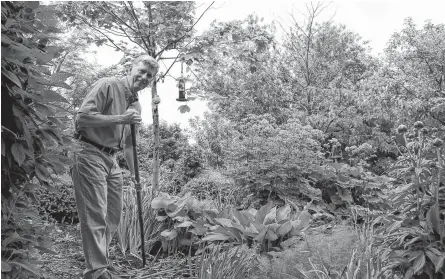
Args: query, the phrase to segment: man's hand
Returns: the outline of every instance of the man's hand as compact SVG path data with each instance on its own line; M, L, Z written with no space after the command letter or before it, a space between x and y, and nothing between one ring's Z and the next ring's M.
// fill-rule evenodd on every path
M138 124L140 123L142 119L141 116L137 110L133 109L129 109L122 115L122 119L121 124Z

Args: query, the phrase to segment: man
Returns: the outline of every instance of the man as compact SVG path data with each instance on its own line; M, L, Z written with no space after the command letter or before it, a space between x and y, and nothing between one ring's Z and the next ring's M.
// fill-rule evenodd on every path
M134 178L134 166L131 135L127 124L138 124L141 120L140 112L141 107L137 100L137 92L149 85L158 71L158 65L155 59L147 55L143 55L133 60L131 72L123 78L104 78L95 83L79 109L76 120L76 137L79 141L80 149L74 156L75 162L71 172L74 184L76 201L80 223L80 227L86 267L84 274L84 279L98 279L113 278L109 270L111 268L108 255L108 248L113 235L116 231L120 220L122 209L122 189L123 183L122 174L114 155L123 146L125 157L131 173Z

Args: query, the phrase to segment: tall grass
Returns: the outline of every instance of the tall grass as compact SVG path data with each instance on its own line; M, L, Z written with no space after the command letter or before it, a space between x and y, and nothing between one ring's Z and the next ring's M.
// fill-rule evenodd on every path
M141 239L138 216L138 208L136 194L136 190L132 187L124 187L123 194L123 209L121 221L118 227L117 234L117 244L124 256L125 255L130 254L139 258L141 258L139 254L141 243ZM145 251L151 251L155 242L159 240L161 228L161 223L156 220L156 212L150 207L152 196L149 188L144 187L141 192L143 220L144 220L145 247Z
M205 250L203 252L197 259L196 264L196 275L197 279L238 279L245 278L249 271L250 267L251 258L248 253L239 246L235 248L228 248L217 245L212 247L209 251Z

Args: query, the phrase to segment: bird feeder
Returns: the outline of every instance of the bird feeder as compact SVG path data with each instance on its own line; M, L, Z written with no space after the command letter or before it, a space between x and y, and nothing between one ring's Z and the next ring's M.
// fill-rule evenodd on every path
M178 85L179 91L179 98L175 99L179 102L183 102L188 101L186 97L185 96L185 81L183 77L182 77L180 78L179 79Z
M184 59L181 59L181 77L180 77L178 82L179 94L179 98L175 99L179 102L184 102L188 101L186 97L185 96L185 80L183 76L183 65Z

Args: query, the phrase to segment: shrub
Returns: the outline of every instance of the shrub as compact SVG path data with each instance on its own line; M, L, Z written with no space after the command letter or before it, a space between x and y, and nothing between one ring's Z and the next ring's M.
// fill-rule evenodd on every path
M301 194L314 199L321 198L321 193L306 182L304 175L311 172L313 168L320 165L324 160L321 150L320 141L322 137L322 132L308 126L304 126L297 120L290 120L285 124L278 127L265 116L254 116L244 119L240 129L244 131L238 135L227 152L229 159L227 171L229 176L234 178L241 187L247 187L254 193L265 189L276 192L280 195L284 193L297 195Z
M212 169L205 169L196 177L192 179L186 184L182 188L182 194L189 192L194 196L201 200L204 199L208 199L215 200L218 204L223 205L232 205L236 203L235 201L239 199L236 195L237 190L235 188L233 179L228 178L220 172L216 170Z
M77 211L74 189L70 175L67 173L54 178L54 186L50 188L37 190L35 194L38 202L38 210L40 215L45 216L49 215L52 218L61 223L65 222L72 223L76 223L79 221Z

